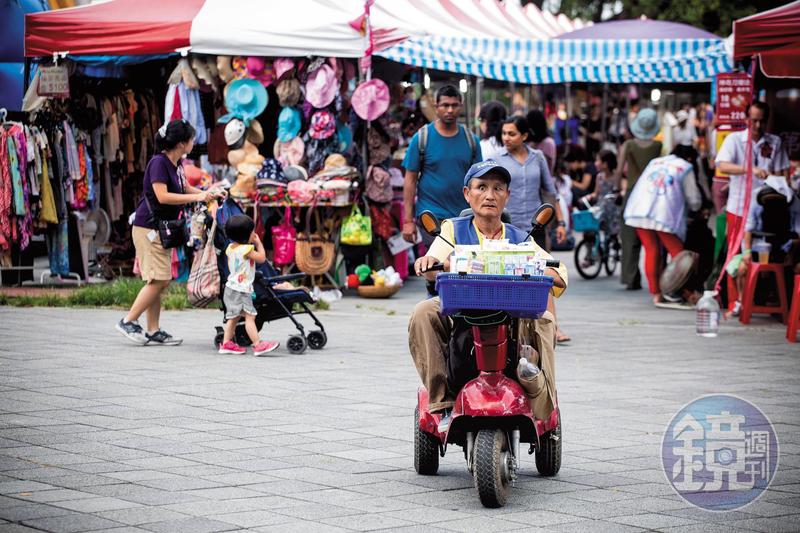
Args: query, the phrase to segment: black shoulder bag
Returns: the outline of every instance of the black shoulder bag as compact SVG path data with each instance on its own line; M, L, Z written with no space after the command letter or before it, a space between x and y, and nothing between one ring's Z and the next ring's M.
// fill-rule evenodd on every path
M166 249L175 248L185 245L188 241L190 236L189 232L189 228L186 222L187 218L184 213L184 209L181 207L178 218L173 220L163 220L157 216L156 212L153 208L148 199L145 190L143 195L151 215L151 219L154 223L159 236L162 247ZM182 168L179 164L178 171L179 179L181 187L182 194L184 190Z

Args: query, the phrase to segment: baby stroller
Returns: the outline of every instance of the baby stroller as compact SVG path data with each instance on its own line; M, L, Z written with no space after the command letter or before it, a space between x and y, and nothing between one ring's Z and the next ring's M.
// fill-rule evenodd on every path
M328 342L324 327L308 306L316 302L307 291L302 289L283 291L274 290L273 285L287 281L292 281L306 278L306 273L282 275L268 262L258 265L253 286L256 297L253 302L257 312L256 321L257 330L261 330L263 324L284 318L288 318L293 322L299 333L289 336L286 345L290 353L297 354L303 353L309 347L316 350L323 348ZM218 253L218 266L221 284L220 297L224 317L225 309L222 297L229 272L225 251L230 242L224 231L225 222L232 216L244 213L241 208L234 200L227 198L216 212L217 228L214 238L214 245ZM251 344L242 321L237 326L234 341L241 346L247 346ZM294 316L307 313L319 329L306 332L303 326ZM222 342L224 333L222 326L217 326L214 341L215 346L219 347Z

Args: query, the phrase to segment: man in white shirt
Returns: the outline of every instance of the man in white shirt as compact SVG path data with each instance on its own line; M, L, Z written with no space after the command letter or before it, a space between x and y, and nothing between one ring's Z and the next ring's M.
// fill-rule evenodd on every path
M747 123L752 137L752 187L746 191L746 163L745 159L748 130L731 133L724 141L715 159L716 166L722 172L729 175L729 185L726 209L727 221L727 235L729 239L736 235L740 226L744 221L744 209L745 195L762 186L769 175L783 175L788 177L789 161L779 136L765 132L770 113L769 107L766 103L756 101L749 106ZM735 291L735 287L729 282L729 290ZM734 298L728 297L732 307Z

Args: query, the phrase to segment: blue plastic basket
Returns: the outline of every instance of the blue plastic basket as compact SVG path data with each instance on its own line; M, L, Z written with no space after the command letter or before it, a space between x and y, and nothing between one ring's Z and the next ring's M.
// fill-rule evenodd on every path
M577 211L572 213L572 220L573 230L579 232L595 232L599 230L599 222L591 211L585 210L587 211Z
M553 283L553 278L549 276L503 276L499 275L442 273L438 275L436 281L436 288L440 297L442 314L451 315L463 310L499 310L508 312L511 316L519 318L539 318L547 308L548 295Z

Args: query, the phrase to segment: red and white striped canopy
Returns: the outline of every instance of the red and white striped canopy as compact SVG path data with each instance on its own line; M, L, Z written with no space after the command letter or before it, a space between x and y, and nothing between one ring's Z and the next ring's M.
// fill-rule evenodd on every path
M27 57L49 56L56 52L67 52L72 55L151 55L173 53L178 49L191 47L193 53L272 56L300 56L313 55L343 57L362 57L369 44L354 21L364 14L364 0L293 0L286 2L255 0L111 0L85 6L30 15L26 16L25 51ZM547 39L582 26L581 22L543 12L531 4L522 9L518 0L377 0L371 8L371 26L376 50L399 43L409 37L438 36L493 37Z

